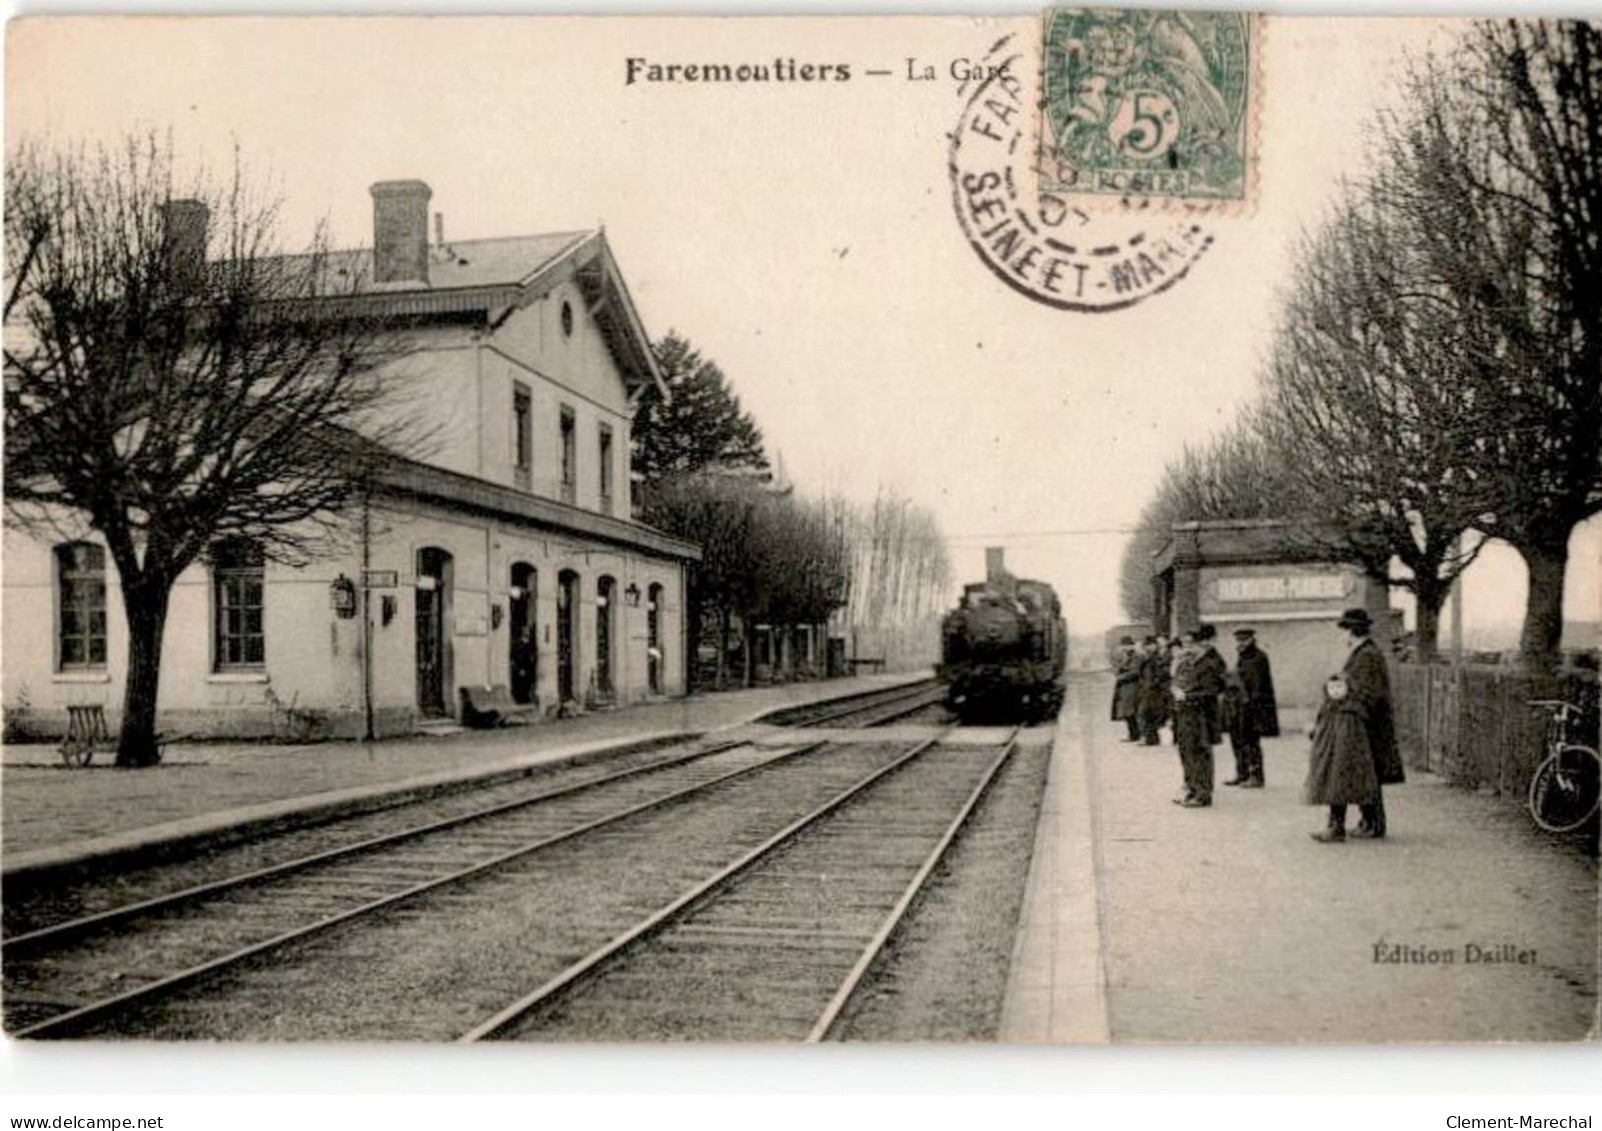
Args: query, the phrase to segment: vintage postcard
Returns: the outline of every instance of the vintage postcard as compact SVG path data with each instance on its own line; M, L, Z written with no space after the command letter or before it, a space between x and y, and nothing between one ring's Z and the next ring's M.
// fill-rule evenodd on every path
M1344 17L1056 6L1012 17L20 17L6 35L2 1021L14 1041L1318 1043L1595 1042L1598 1016L1598 667L1602 614L1602 21Z

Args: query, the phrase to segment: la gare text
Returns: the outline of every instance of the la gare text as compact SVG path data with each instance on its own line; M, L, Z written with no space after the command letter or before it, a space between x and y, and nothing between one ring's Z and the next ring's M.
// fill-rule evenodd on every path
M800 61L791 56L758 62L718 63L661 63L642 57L628 57L625 61L625 86L640 83L794 83L798 84L847 83L861 76L898 78L911 82L934 82L944 80L962 82L1008 76L1007 64L984 63L961 57L938 63L907 56L900 68L859 68L850 63Z

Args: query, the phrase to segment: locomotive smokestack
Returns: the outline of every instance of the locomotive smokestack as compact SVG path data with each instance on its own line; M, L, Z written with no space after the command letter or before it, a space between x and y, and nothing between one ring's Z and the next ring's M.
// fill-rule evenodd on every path
M1008 576L1004 563L1004 547L987 547L985 551L986 571L986 581L994 584Z

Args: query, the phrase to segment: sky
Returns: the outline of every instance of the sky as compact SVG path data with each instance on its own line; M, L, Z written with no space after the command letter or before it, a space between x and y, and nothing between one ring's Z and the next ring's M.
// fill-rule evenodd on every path
M1093 632L1124 618L1117 597L1121 547L1168 460L1225 426L1250 399L1298 234L1317 222L1339 180L1363 167L1366 123L1394 94L1391 83L1404 53L1447 41L1436 20L1271 18L1265 27L1258 205L1251 216L1210 220L1216 243L1182 283L1123 312L1091 314L1053 310L1001 285L970 249L953 213L945 140L963 104L949 68L1024 22L949 18L859 20L463 19L18 21L9 25L6 139L114 140L132 131L170 132L184 165L226 172L237 144L251 176L283 198L283 238L293 248L324 220L341 246L371 242L371 182L412 176L428 182L448 240L604 225L649 332L680 331L720 364L798 488L870 498L882 484L911 496L935 512L951 544L957 584L981 575L984 546L1005 545L1013 571L1055 584L1074 632ZM776 57L892 70L888 78L840 84L717 85L626 83L629 56L664 62L763 61ZM1485 553L1464 590L1470 630L1517 622L1525 582L1516 555L1504 547ZM1602 606L1602 523L1574 540L1569 615L1594 617ZM934 65L942 79L906 80L907 59Z

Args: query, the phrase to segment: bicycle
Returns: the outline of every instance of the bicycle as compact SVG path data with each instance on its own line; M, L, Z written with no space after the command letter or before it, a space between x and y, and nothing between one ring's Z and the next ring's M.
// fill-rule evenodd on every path
M1536 770L1530 784L1528 802L1532 817L1542 829L1556 833L1570 832L1582 826L1597 810L1602 789L1602 760L1594 748L1568 741L1571 721L1579 718L1583 712L1563 700L1530 700L1527 705L1547 710L1545 745L1548 755Z

